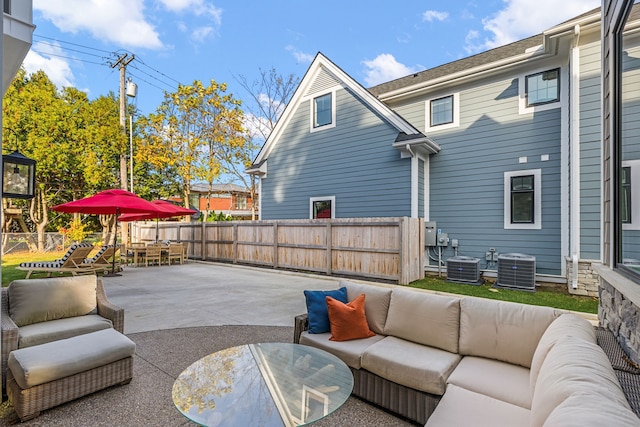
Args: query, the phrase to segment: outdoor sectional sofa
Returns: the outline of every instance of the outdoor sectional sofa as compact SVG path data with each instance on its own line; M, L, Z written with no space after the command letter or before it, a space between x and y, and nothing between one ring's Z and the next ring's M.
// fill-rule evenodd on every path
M631 410L608 358L597 344L593 325L578 315L548 308L470 297L443 296L413 289L342 282L350 302L365 293L365 316L370 330L376 334L367 338L339 341L330 340L331 332L313 334L308 332L308 314L296 316L294 341L323 349L337 356L351 368L355 379L353 394L428 427L483 426L639 426L640 420Z

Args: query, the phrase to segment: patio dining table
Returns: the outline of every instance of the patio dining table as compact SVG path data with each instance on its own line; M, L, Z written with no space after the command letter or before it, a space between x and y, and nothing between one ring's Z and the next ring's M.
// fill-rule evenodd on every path
M128 248L127 247L127 251L133 254L133 266L140 266L143 261L148 249L148 245L135 245ZM162 244L162 251L163 255L168 254L169 245Z

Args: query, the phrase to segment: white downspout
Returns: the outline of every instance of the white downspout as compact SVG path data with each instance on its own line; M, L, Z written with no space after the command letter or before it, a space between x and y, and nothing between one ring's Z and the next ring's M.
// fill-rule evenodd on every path
M571 113L571 196L571 246L572 274L571 283L572 289L578 289L578 281L580 250L580 85L580 50L579 46L580 30L580 25L575 25L574 30L575 36L573 46L571 50Z

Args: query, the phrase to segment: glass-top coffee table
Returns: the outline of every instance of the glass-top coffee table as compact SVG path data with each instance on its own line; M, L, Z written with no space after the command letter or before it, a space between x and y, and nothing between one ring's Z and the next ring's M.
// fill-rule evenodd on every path
M339 408L349 397L353 388L353 377L349 367L336 357L322 350L307 346L287 343L261 343L234 347L211 354L197 361L183 371L175 381L172 392L173 401L177 409L193 422L206 426L293 426L307 424L324 417Z

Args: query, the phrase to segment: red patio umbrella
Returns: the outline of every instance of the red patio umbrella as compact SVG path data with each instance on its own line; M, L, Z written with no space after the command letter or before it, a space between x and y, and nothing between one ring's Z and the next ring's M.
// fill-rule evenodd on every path
M198 212L197 210L184 208L165 200L155 200L151 202L160 210L156 212L141 213L129 213L121 215L117 218L121 221L132 221L152 219L156 219L156 242L158 239L158 220L161 218L167 218L179 216L193 215Z
M51 208L53 210L68 213L80 213L102 215L116 215L116 231L117 229L117 222L119 214L128 213L147 213L160 211L159 207L129 191L118 189L111 189L99 192L92 196L82 199L58 205ZM113 258L112 275L115 275L115 257ZM116 234L114 232L114 245L117 240Z

